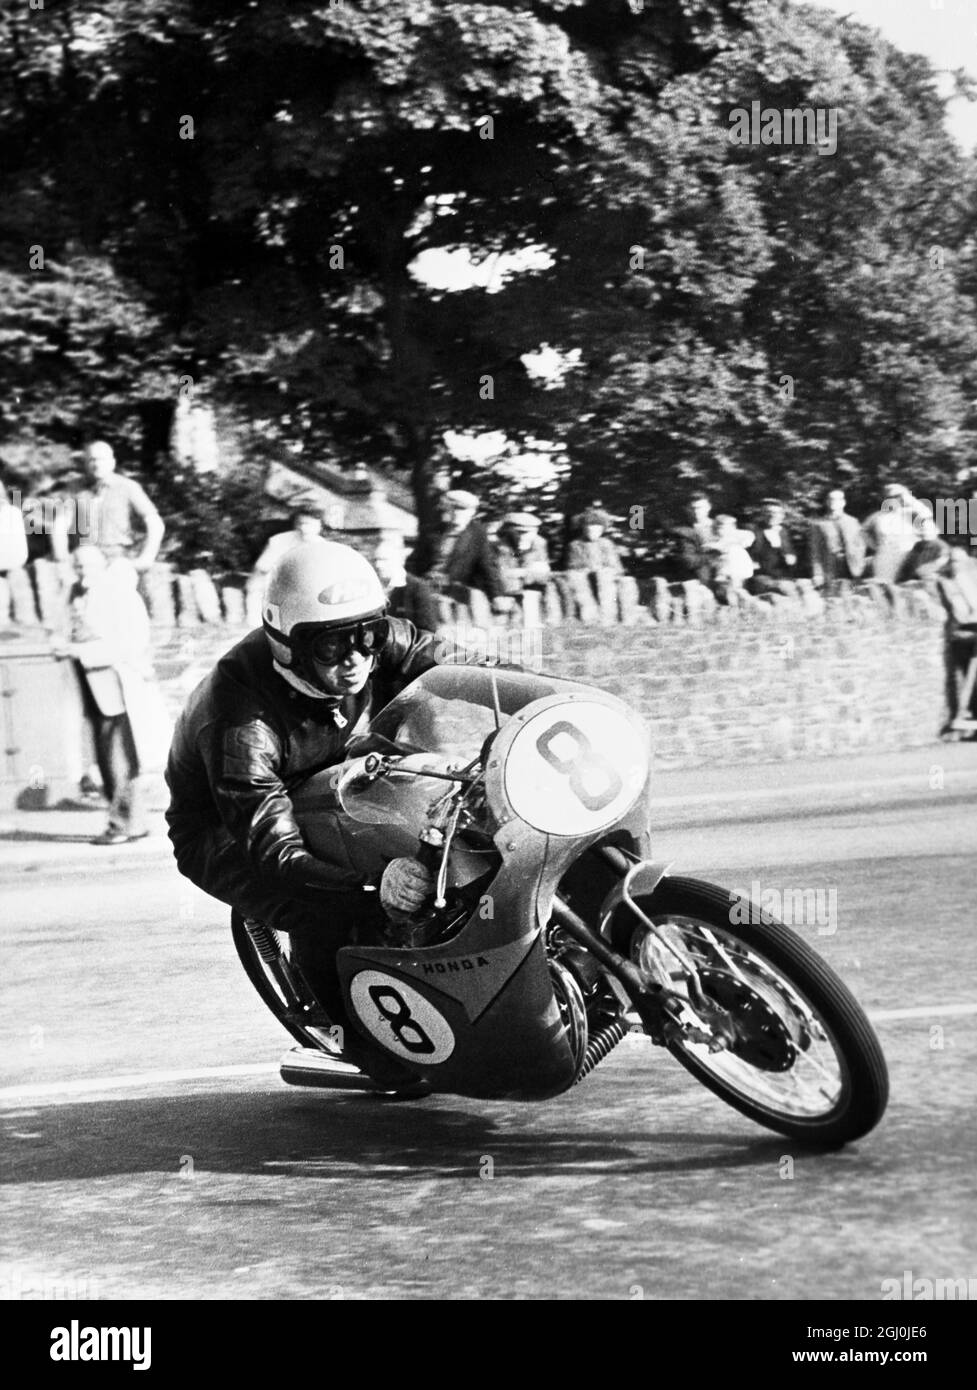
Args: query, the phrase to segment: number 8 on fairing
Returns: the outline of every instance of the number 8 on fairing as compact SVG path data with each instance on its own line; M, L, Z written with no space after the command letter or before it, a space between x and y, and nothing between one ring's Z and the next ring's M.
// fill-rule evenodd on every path
M386 985L381 986L373 985L368 988L368 995L380 1013L390 1022L392 1031L403 1047L409 1052L419 1054L432 1054L436 1051L434 1043L413 1016L407 1003L396 989ZM396 1011L383 1002L385 997L396 1002ZM404 1035L407 1029L415 1035L416 1041Z
M546 762L558 773L568 777L570 789L587 810L597 813L612 803L622 789L622 781L615 767L594 750L587 735L573 724L561 719L548 728L536 741L536 749ZM572 738L575 746L574 751L569 757L561 757L553 751L553 742L561 736ZM588 771L597 773L605 780L604 790L595 794L589 791L584 780Z

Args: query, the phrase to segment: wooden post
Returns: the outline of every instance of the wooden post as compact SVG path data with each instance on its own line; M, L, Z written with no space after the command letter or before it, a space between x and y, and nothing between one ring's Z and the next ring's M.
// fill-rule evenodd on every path
M668 623L673 617L673 603L672 596L668 582L662 576L655 576L652 581L653 589L651 604L652 615L660 623Z
M193 582L189 575L176 575L176 588L178 603L177 623L180 628L190 628L200 626L200 617Z
M70 572L66 576L63 565L45 558L40 558L32 563L37 599L37 605L41 620L47 627L60 628L65 624L67 616L67 597L70 586Z
M17 624L36 626L40 621L31 580L24 567L7 571L7 582L9 589L13 622Z
M233 585L225 585L221 587L220 594L225 622L231 627L244 627L246 623L245 596L244 590Z
M522 616L522 628L538 628L542 622L542 601L543 595L537 590L528 589L523 593Z
M210 574L201 567L190 570L188 577L192 587L196 608L204 622L218 626L222 621L222 613L219 595Z
M560 591L556 583L552 581L547 585L543 595L543 604L544 624L549 627L561 626L564 620L564 615L560 597Z
M618 618L617 583L617 576L606 569L595 570L599 622L604 626L612 626L617 624Z
M647 622L651 615L641 606L638 585L636 579L629 575L619 575L617 586L620 620L622 624L630 626L634 625L641 621Z
M154 626L170 631L176 626L176 614L173 588L174 584L172 566L165 562L157 562L151 568L147 577L146 591L148 598L147 604L151 620Z
M486 594L478 589L470 589L468 593L468 602L475 627L490 628L493 624L493 617L491 604Z

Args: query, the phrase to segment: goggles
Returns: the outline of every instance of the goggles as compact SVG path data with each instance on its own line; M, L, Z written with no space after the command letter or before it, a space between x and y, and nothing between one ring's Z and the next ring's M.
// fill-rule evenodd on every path
M297 639L301 644L304 657L327 667L337 665L345 661L354 650L366 656L375 655L386 641L389 629L389 622L384 616L373 619L326 629L314 629L303 634L293 632L293 642Z

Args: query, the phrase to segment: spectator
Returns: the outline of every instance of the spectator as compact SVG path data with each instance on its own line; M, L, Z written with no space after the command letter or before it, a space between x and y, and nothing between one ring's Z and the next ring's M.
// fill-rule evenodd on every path
M540 534L540 523L535 514L527 511L510 513L502 521L497 538L497 552L505 595L517 600L526 589L543 591L549 581L551 572L546 543Z
M763 500L764 522L749 551L755 571L746 586L753 594L770 593L788 594L793 592L797 568L797 556L790 538L784 529L785 508L778 499L768 498Z
M321 538L323 523L322 517L314 506L302 503L296 506L291 513L291 525L289 529L271 536L255 563L246 585L246 600L248 621L255 626L261 621L261 603L268 576L280 558L297 545Z
M66 559L68 547L69 521L74 505L73 499L65 495L62 484L57 482L44 467L34 475L27 485L28 489L21 505L27 535L28 561Z
M140 774L162 765L171 729L154 683L150 651L150 629L147 611L137 592L135 573L131 567L108 563L104 551L84 543L73 554L77 579L69 597L70 653L81 667L86 713L93 725L98 765L109 806L108 826L92 843L111 846L147 836L143 793Z
M9 572L24 567L28 558L28 546L23 515L19 507L13 504L9 498L4 483L0 479L0 577L5 579Z
M754 543L754 532L738 528L737 520L731 515L724 514L717 517L715 539L708 548L713 557L712 587L719 600L727 603L734 602L733 593L744 590L747 582L754 574L754 563L747 548Z
M116 461L112 448L103 441L96 441L86 449L84 467L89 486L75 497L71 521L78 536L99 549L108 561L128 560L139 573L147 571L156 560L166 528L156 507L138 482L116 473ZM51 539L55 559L66 560L68 552L67 526L62 525ZM143 533L141 538L136 534L140 527Z
M611 517L597 506L591 506L574 519L574 529L578 534L571 541L567 551L566 566L567 570L582 570L592 574L601 571L615 575L622 573L622 564L616 544L606 533L611 521Z
M949 617L948 636L949 673L951 677L950 701L951 717L944 731L977 737L977 560L961 546L948 546L945 567L936 575L934 583Z
M320 538L323 527L322 517L313 505L298 505L291 513L291 529L271 536L254 565L252 574L263 579L269 574L279 559L296 545Z
M446 525L446 557L440 570L435 572L442 581L448 593L462 602L467 601L467 589L478 589L486 594L496 612L508 611L511 606L506 598L497 554L486 527L477 517L478 497L464 490L452 490L447 495L448 515Z
M870 559L871 577L884 582L895 583L905 560L919 538L918 527L923 518L930 515L927 506L914 498L907 487L893 482L885 486L883 499L880 510L869 517L864 524L863 532Z
M387 532L380 539L372 562L387 595L389 616L410 620L419 630L431 632L436 630L440 621L436 595L428 582L406 571L406 546L400 532Z
M908 582L916 580L925 582L934 580L948 570L952 554L951 547L941 537L935 521L928 512L918 518L917 531L919 538L903 560L897 576L897 582Z
M866 547L861 525L845 509L846 498L842 488L833 488L826 495L824 516L813 521L809 533L810 559L812 578L816 588L833 587L839 580L856 580L862 577L866 563Z
M419 538L409 560L413 572L425 576L435 588L444 588L448 581L446 572L448 560L459 537L474 520L478 506L478 498L472 493L458 489L445 492L440 507L440 529L437 535ZM487 537L488 528L483 528ZM425 556L428 562L422 565Z
M702 492L692 495L689 506L691 525L677 528L675 534L679 542L678 567L680 580L698 579L703 584L711 584L714 572L715 554L714 548L717 537L717 527L711 516L711 504L707 496Z

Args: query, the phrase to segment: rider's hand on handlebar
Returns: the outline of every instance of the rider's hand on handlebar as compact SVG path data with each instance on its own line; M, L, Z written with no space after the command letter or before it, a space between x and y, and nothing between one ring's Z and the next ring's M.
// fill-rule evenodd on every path
M380 902L385 910L410 914L419 910L434 888L434 877L417 859L401 857L390 862L384 871L380 885Z

